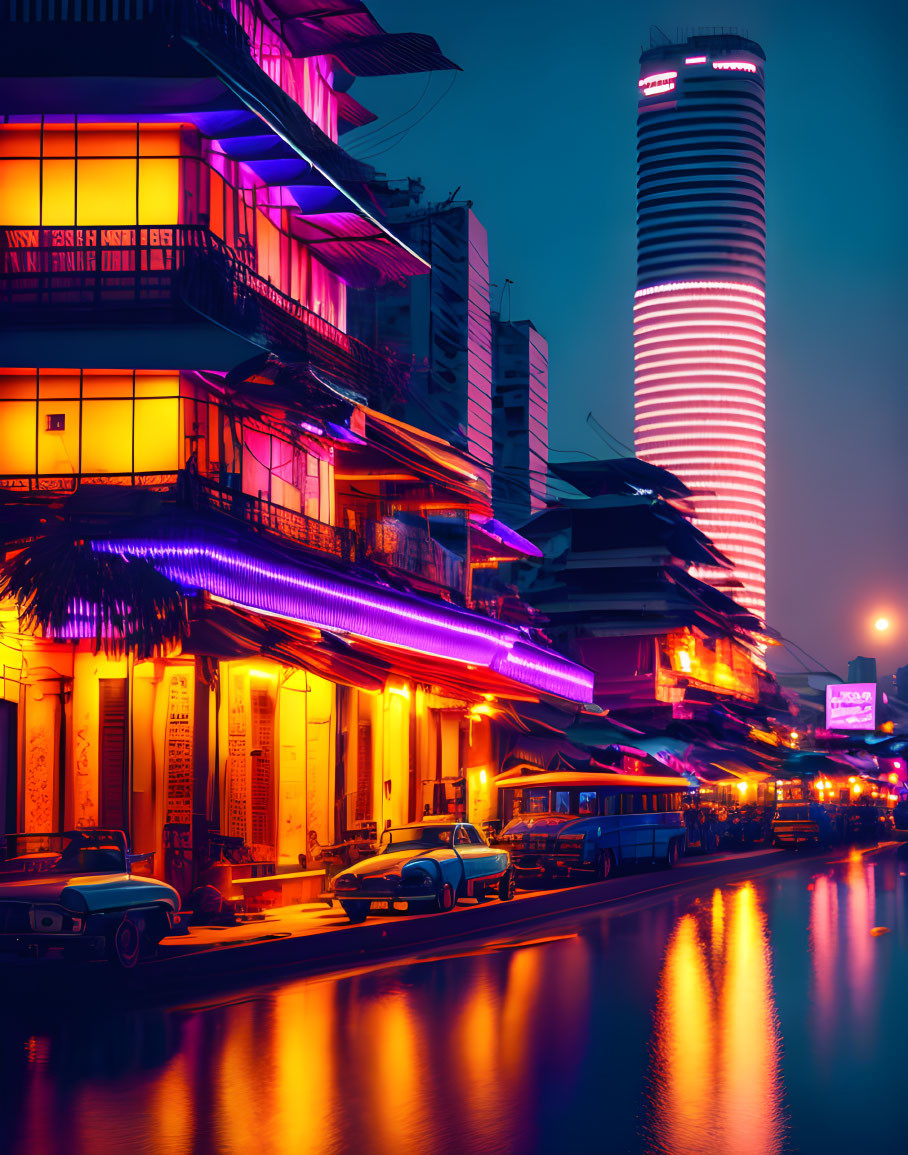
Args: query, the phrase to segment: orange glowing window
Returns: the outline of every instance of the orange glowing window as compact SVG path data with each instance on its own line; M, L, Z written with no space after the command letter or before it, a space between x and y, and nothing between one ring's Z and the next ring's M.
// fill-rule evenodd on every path
M78 370L47 373L0 373L0 470L4 476L38 475L159 473L177 470L181 465L180 444L179 379L177 374L136 373L80 374Z
M36 160L2 158L0 162L0 226L27 226L36 224L39 217L40 163Z

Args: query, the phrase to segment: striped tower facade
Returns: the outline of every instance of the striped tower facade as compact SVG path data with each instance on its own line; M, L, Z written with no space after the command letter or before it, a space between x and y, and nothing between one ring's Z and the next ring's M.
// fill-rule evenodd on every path
M765 613L765 370L764 53L757 43L732 35L703 35L681 44L656 46L642 54L638 104L638 272L634 311L635 365L635 446L639 457L673 471L694 491L695 522L735 564L734 577L742 585L728 590L742 604L762 617ZM729 574L703 569L697 575L719 586L728 582Z

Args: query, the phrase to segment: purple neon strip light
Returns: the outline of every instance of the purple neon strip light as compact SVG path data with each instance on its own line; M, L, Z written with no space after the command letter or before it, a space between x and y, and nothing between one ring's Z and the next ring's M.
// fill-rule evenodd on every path
M580 703L592 700L592 673L559 655L525 640L516 629L455 607L437 606L413 595L380 588L347 575L329 573L258 557L240 544L227 546L195 537L179 543L172 540L117 540L93 542L96 551L144 558L187 593L200 589L250 610L270 613L332 631L347 633L439 657L486 667L523 684Z

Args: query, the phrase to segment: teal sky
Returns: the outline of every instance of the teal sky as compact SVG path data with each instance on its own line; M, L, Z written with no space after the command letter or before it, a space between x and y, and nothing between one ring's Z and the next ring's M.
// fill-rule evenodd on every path
M370 8L389 31L428 31L463 69L446 95L451 75L419 76L357 81L352 94L379 114L378 128L420 102L386 130L367 136L376 124L343 138L349 149L392 177L420 176L435 201L459 188L488 229L493 282L511 278L512 319L531 318L550 343L550 446L613 456L586 421L588 411L621 442L632 445L633 395L631 312L635 273L635 125L638 58L654 23L672 38L700 27L733 29L760 42L767 54L768 398L768 620L836 673L858 652L878 656L881 674L908 662L908 377L905 352L908 333L906 71L902 59L908 38L908 6L880 1L797 3L787 0L630 4L585 0L566 5L536 0L370 0ZM883 612L894 622L885 644L871 624ZM791 657L776 666L799 668Z

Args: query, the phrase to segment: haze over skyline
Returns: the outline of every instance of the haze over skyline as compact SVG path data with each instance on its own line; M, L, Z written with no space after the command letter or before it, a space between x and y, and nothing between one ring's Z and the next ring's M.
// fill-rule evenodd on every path
M452 83L447 74L357 81L353 94L380 115L377 123L343 138L346 147L392 177L420 177L430 199L468 198L489 233L491 273L500 295L510 277L510 316L531 318L549 342L551 450L615 456L586 420L588 411L625 447L633 444L632 310L635 267L635 145L638 60L654 23L673 39L701 28L731 28L760 42L767 55L767 516L768 622L842 676L849 658L861 653L877 656L881 674L908 661L908 537L904 530L908 508L908 402L900 347L906 301L905 157L899 46L908 32L906 9L887 2L790 6L781 1L676 4L661 0L629 10L589 1L573 7L568 21L541 0L494 0L428 5L412 0L375 0L372 10L389 31L427 31L463 70ZM885 637L872 628L880 613L893 622ZM787 655L777 668L801 668Z

